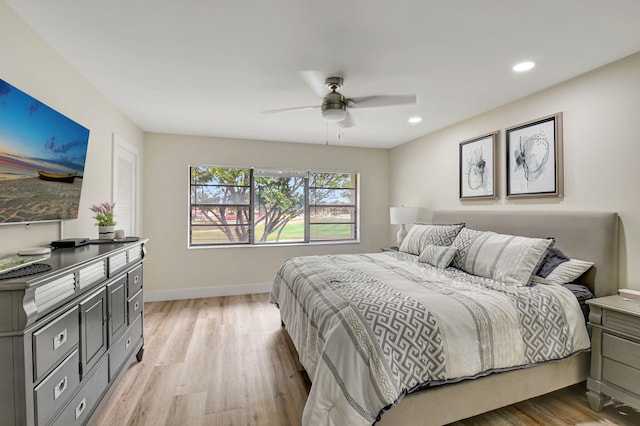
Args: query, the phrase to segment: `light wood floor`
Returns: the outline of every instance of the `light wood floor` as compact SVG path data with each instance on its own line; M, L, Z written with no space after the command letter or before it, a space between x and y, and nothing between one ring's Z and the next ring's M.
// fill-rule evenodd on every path
M92 419L91 424L109 426L119 425L236 426L299 426L303 408L309 389L298 370L280 326L279 311L268 303L267 294L255 295L145 303L144 317L145 351L142 363L133 363L110 391ZM583 383L573 387L459 422L456 426L513 425L574 425L595 422L599 424L640 425L640 414L627 407L608 406L601 413L594 413L588 407Z

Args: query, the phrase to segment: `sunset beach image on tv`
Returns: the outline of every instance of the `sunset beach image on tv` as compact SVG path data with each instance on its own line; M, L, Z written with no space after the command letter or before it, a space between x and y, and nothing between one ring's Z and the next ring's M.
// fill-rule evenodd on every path
M0 79L0 223L26 223L40 221L77 219L89 137L89 130L6 82Z

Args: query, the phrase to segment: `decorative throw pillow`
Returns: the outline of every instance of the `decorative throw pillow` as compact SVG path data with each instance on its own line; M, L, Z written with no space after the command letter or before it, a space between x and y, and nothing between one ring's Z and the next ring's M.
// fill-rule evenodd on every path
M440 246L429 244L427 244L424 248L419 257L419 261L441 269L447 268L451 262L456 252L456 248L453 246Z
M544 278L548 276L557 266L571 259L557 248L553 247L549 247L546 251L546 253L543 259L540 267L536 273L536 275Z
M465 228L460 231L453 244L457 250L453 260L453 266L466 272L475 275L490 278L508 284L528 285L533 274L537 269L545 253L546 249L555 242L551 239L542 239L500 234L489 231L479 231Z
M578 278L591 268L595 264L592 262L576 259L570 259L569 261L561 263L545 278L553 283L562 285L574 282Z
M435 224L414 224L399 247L399 251L417 255L421 253L424 247L428 244L440 246L450 246L460 231L464 226L464 224L441 225Z

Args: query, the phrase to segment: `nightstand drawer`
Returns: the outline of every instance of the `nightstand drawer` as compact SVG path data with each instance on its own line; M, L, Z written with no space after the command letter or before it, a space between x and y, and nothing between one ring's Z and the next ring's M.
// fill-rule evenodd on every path
M629 340L612 335L607 333L603 333L603 340L602 351L603 357L608 358L637 369L640 369L640 344Z
M640 337L640 318L638 317L615 311L605 309L602 321L602 325L607 328L625 333L634 336Z
M605 358L603 358L602 371L602 377L604 381L624 389L637 395L640 395L640 370L633 368L621 363Z

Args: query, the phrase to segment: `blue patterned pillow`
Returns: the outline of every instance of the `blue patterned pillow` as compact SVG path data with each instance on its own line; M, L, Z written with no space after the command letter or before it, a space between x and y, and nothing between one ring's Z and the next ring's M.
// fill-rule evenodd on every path
M425 246L429 244L439 246L450 246L453 242L460 231L464 226L464 224L441 225L435 224L414 224L399 247L399 251L417 255L420 255Z

